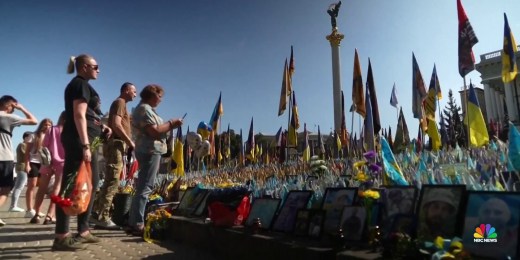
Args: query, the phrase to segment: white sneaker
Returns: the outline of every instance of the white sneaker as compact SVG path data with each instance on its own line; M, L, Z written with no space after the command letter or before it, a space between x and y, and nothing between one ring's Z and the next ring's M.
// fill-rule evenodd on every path
M23 212L26 210L19 207L10 207L9 210L9 212Z
M0 221L0 227L7 225L6 224L1 218Z
M31 211L26 211L25 216L23 217L28 218L33 218L36 214L35 210L33 209L29 210Z

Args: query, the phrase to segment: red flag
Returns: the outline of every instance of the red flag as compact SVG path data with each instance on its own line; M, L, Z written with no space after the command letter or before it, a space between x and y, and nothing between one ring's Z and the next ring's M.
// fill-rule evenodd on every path
M462 78L463 77L475 69L475 60L472 48L478 41L478 40L461 3L461 0L457 0L458 24L458 46L459 68L459 72Z

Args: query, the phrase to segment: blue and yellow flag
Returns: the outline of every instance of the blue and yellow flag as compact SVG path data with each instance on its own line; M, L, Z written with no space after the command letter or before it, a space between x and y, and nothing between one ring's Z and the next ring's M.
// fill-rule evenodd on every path
M434 65L433 71L431 77L430 83L427 95L424 100L423 103L424 111L426 115L427 118L431 120L435 120L435 114L437 110L437 106L438 100L442 95L440 91L440 88L436 71L436 66Z
M470 81L468 104L467 105L467 114L464 121L465 125L469 126L470 146L475 147L480 147L489 143L489 137L486 125L479 104L478 100L475 93L473 86Z
M384 137L381 137L381 144L382 158L386 176L390 180L391 180L394 185L409 185L404 177L402 172L395 158L387 141Z
M428 126L427 133L430 137L432 143L432 147L433 151L438 151L442 145L441 141L441 137L439 133L437 125L435 120L429 120L428 118Z
M172 174L173 173L178 176L184 176L184 151L182 139L182 127L177 128L177 132L174 149L172 156L172 160L176 162L176 168L172 170Z
M520 134L518 130L515 125L510 122L509 123L509 136L508 155L509 161L515 170L520 170Z
M504 83L507 83L513 81L517 75L518 71L515 54L518 50L513 34L509 26L507 17L504 12L504 38L502 54L502 79Z
M222 116L224 112L222 102L221 96L221 92L220 92L218 101L217 102L214 109L211 117L209 121L210 126L212 127L213 131L217 132L218 130L219 124L219 120L221 116Z

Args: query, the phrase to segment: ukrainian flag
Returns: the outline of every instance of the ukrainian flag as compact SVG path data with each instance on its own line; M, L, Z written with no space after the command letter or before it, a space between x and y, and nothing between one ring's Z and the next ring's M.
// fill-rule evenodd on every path
M475 93L473 85L470 82L469 95L467 106L467 113L465 117L464 124L468 126L469 128L470 146L475 147L480 147L489 144L489 137L486 125L479 104L478 100Z
M395 158L387 141L382 135L380 138L381 144L382 158L384 167L386 174L386 178L392 181L393 184L398 185L405 185L403 186L409 185L404 177L402 172Z
M516 126L509 122L509 138L508 155L509 161L515 170L520 170L520 134Z
M518 71L515 54L518 50L514 37L510 29L507 18L506 14L504 12L504 38L502 54L502 79L504 83L507 83L513 81L517 75Z
M176 164L176 168L172 170L172 174L173 173L178 176L184 176L185 171L184 170L184 151L182 139L182 127L178 127L177 134L174 149L172 156L172 160L174 160Z

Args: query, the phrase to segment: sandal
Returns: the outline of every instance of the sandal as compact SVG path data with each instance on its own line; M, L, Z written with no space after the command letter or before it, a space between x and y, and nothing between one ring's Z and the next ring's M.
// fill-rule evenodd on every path
M36 216L32 217L29 223L32 224L39 224L40 222L40 217L38 215L34 215Z
M56 220L54 219L52 219L52 217L48 215L45 218L45 219L43 223L43 225L56 224Z

